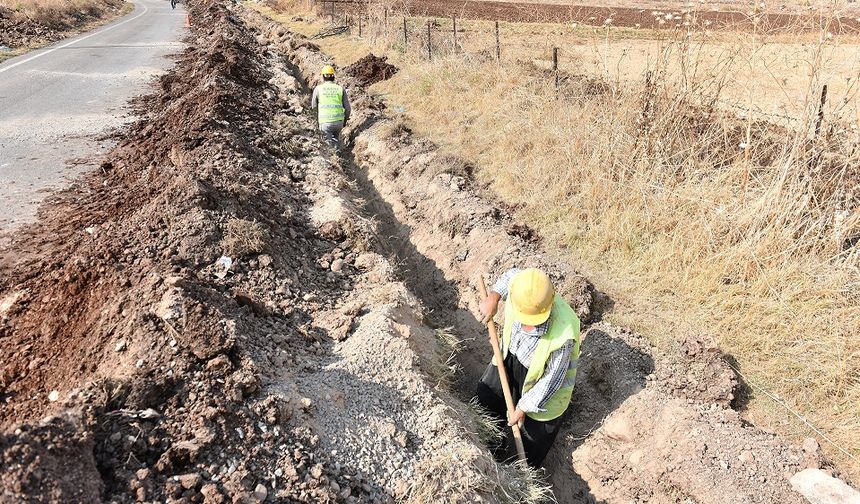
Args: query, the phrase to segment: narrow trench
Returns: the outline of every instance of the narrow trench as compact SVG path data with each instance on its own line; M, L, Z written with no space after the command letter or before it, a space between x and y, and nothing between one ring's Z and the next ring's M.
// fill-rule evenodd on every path
M360 132L369 128L379 119L372 114L362 124L354 126L349 136L343 135L340 158L345 173L357 183L360 196L365 200L360 209L362 217L376 220L383 239L379 240L380 251L390 259L397 276L428 310L428 315L424 322L433 329L451 329L462 343L461 351L457 352L456 357L459 370L451 389L458 399L466 403L472 398L477 382L489 360L490 351L486 342L486 329L471 312L459 306L460 290L456 284L446 279L444 272L437 267L434 262L416 249L410 239L410 228L399 221L392 207L379 192L373 182L369 179L367 170L358 164L352 145L353 140ZM304 94L309 116L313 119L313 112L309 106L312 89L300 68L287 58L283 58L283 62L288 72L296 78Z

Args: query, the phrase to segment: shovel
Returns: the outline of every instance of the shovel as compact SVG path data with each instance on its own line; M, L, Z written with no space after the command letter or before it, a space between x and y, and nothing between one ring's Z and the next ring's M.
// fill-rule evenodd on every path
M492 319L487 322L491 343L493 348L494 358L499 375L504 397L508 412L508 418L510 418L515 410L503 359L498 336L495 324ZM519 424L515 424L511 426L519 460L525 462L526 458ZM482 298L479 302L487 298L488 292L482 275L479 280L480 291Z

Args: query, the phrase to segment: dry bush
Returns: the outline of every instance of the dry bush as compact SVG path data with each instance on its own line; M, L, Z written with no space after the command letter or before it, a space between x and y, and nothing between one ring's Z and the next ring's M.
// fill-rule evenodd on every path
M239 257L255 253L259 253L263 251L267 240L268 235L265 229L259 222L236 218L231 218L224 227L222 242L221 241L222 248L227 255L234 257Z

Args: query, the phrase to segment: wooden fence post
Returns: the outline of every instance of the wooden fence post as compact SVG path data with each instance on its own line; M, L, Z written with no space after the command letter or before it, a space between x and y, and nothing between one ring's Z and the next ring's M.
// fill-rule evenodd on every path
M384 27L387 29L388 10L387 7L384 7Z
M553 46L552 55L552 69L554 73L555 83L556 90L558 90L559 84L558 61L558 48Z
M428 61L432 61L432 48L431 27L431 23L428 19L427 26L427 45Z
M820 97L820 101L816 123L815 128L815 137L819 136L821 127L824 117L824 107L826 102L828 86L825 84L822 88Z
M495 32L496 46L497 60L500 61L500 48L499 27L499 23L497 20L495 23Z
M358 23L359 33L359 37L362 37L362 16L360 13L358 16Z
M407 52L408 37L407 26L407 20L405 16L404 15L403 22L403 29L404 49L404 53Z
M457 32L456 17L452 15L453 29L453 42L454 50L456 53L457 49Z

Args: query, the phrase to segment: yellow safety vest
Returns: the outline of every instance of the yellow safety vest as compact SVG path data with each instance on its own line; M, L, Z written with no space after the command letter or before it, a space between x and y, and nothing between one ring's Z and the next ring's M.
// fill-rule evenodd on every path
M547 363L552 352L559 349L568 341L574 342L565 378L561 388L553 394L544 406L545 412L526 413L530 418L540 421L549 421L562 415L569 405L575 385L576 368L580 351L580 322L577 316L570 306L556 293L553 303L547 332L540 338L531 360L521 394L522 395L529 391L543 375ZM507 358L507 352L510 347L514 320L512 303L509 296L505 306L505 320L503 332L503 358ZM494 358L493 364L497 365Z
M318 116L320 124L334 123L343 121L345 116L345 110L343 104L344 89L339 85L332 82L325 82L318 87Z

